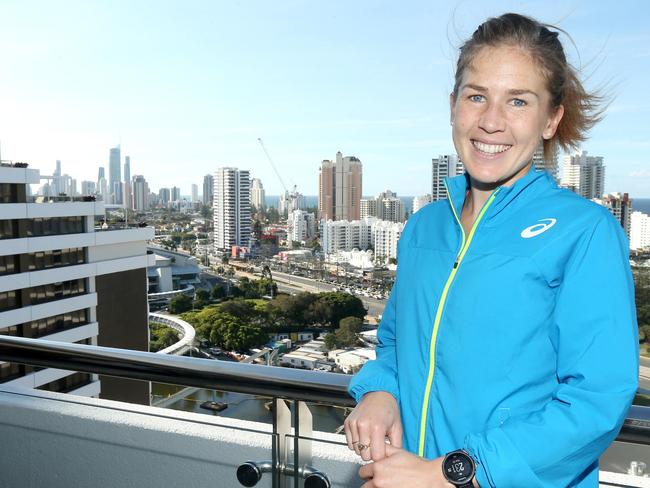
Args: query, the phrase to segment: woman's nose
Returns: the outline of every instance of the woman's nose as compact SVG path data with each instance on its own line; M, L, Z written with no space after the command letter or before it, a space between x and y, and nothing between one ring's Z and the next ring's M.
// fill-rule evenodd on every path
M488 133L500 132L505 130L505 114L498 104L487 102L479 120L479 127L486 131Z

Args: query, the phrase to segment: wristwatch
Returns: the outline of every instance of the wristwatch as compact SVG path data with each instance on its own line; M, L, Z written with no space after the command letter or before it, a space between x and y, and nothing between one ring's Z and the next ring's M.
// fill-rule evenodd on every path
M459 488L473 488L472 481L476 472L476 464L472 457L463 449L450 452L445 457L442 464L443 475L447 481Z

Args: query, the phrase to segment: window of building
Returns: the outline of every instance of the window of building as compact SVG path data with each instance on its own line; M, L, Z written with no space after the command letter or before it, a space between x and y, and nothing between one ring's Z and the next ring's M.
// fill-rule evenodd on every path
M0 256L0 276L9 274L18 273L18 255L8 255L6 256Z
M77 247L79 248L74 248L46 251L32 253L28 254L28 269L31 271L38 270L81 264L86 263L84 247Z
M31 305L34 305L51 301L80 295L86 293L86 278L54 283L30 288L29 291L30 301Z
M18 200L18 184L12 183L0 183L0 203L20 203Z
M6 382L16 378L24 376L25 372L25 368L23 364L9 363L3 362L5 363L0 363L0 383Z
M27 236L32 237L80 233L84 233L84 223L85 217L79 216L73 217L43 218L27 219Z
M0 220L0 239L12 239L18 237L18 224L17 220L13 220L9 219L10 220Z
M12 291L0 292L0 311L4 311L19 308L20 305L17 290L10 290Z
M24 333L25 337L37 338L88 324L88 317L87 310L83 309L33 321L24 325Z

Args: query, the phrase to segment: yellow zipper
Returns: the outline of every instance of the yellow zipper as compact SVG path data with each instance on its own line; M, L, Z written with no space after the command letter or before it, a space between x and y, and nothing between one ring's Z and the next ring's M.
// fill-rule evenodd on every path
M454 215L461 229L462 237L462 243L452 269L447 279L440 298L434 321L433 329L430 346L429 369L422 407L418 453L423 458L424 452L426 432L426 423L430 394L435 368L435 355L438 331L444 307L447 297L449 289L454 279L458 269L471 243L477 228L485 213L493 201L499 189L497 188L490 196L484 205L479 214L470 231L469 235L466 239L462 223L455 209L450 197L450 204Z

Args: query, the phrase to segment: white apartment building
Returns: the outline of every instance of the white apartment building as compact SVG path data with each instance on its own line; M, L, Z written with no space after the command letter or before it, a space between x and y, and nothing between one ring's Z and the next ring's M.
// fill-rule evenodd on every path
M146 241L154 236L154 228L109 229L101 230L95 226L95 216L104 215L104 202L64 199L53 197L28 197L28 185L40 183L39 170L2 164L0 168L0 334L24 337L143 350L148 350L148 311L146 299L146 268L153 256L146 253ZM124 389L122 380L66 371L38 368L11 363L0 363L0 382L12 385L144 403L149 403L149 388L147 384Z
M289 241L303 242L313 238L316 232L315 225L315 215L302 210L294 210L289 215L287 232Z
M251 228L250 184L249 171L230 167L218 168L214 176L214 199L213 208L214 230L214 246L216 251L230 251L233 245L246 247L250 246Z
M341 251L351 251L355 249L364 250L373 247L375 258L386 262L391 258L397 258L397 244L404 227L403 223L378 220L373 217L368 217L359 221L321 221L321 244L326 257Z
M203 183L202 204L209 206L213 206L213 199L214 179L212 175L209 174L204 176Z
M149 186L143 175L134 175L131 185L132 187L132 203L131 208L138 212L144 212L148 210L149 206Z
M191 184L191 203L194 203L199 202L198 193L198 185L196 184Z
M253 178L251 181L251 202L254 207L259 210L266 208L265 197L265 191L261 180L257 178Z
M378 220L373 217L368 217L363 219L350 222L346 220L329 221L321 220L321 245L325 256L333 254L339 251L350 251L356 248L357 249L365 250L372 245L372 224Z
M403 202L397 196L397 194L389 190L384 191L375 198L371 199L362 199L360 202L360 210L361 218L370 217L375 217L381 220L387 220L393 222L403 222L405 219L405 214Z
M294 187L294 191L290 192L286 191L280 195L279 200L278 209L278 213L283 217L287 216L295 210L302 210L306 208L304 196L298 192L297 192Z
M397 244L404 228L404 224L400 222L378 221L372 225L372 242L375 254L375 259L385 263L391 258L397 259Z
M556 182L559 182L559 178L558 149L556 145L552 156L548 159L544 158L544 153L543 144L540 144L535 151L533 155L533 163L534 167L538 170L545 170L554 178Z
M459 159L457 155L439 155L438 158L432 158L432 189L431 193L432 197L432 201L435 201L447 198L447 192L444 183L444 179L448 177L453 177L464 173L464 165Z
M630 249L635 250L646 248L650 248L650 216L644 213L637 211L631 213L630 224Z
M428 204L432 202L432 197L430 194L426 194L426 195L414 197L413 199L412 208L412 214L414 214L423 207Z
M603 157L597 156L589 156L587 151L582 151L572 155L565 155L563 163L563 173L562 184L587 199L602 198L604 189L605 171L603 164Z
M620 193L605 194L602 199L594 198L593 201L607 208L621 225L623 228L628 239L630 238L630 224L632 209L632 201L627 193L620 194Z

